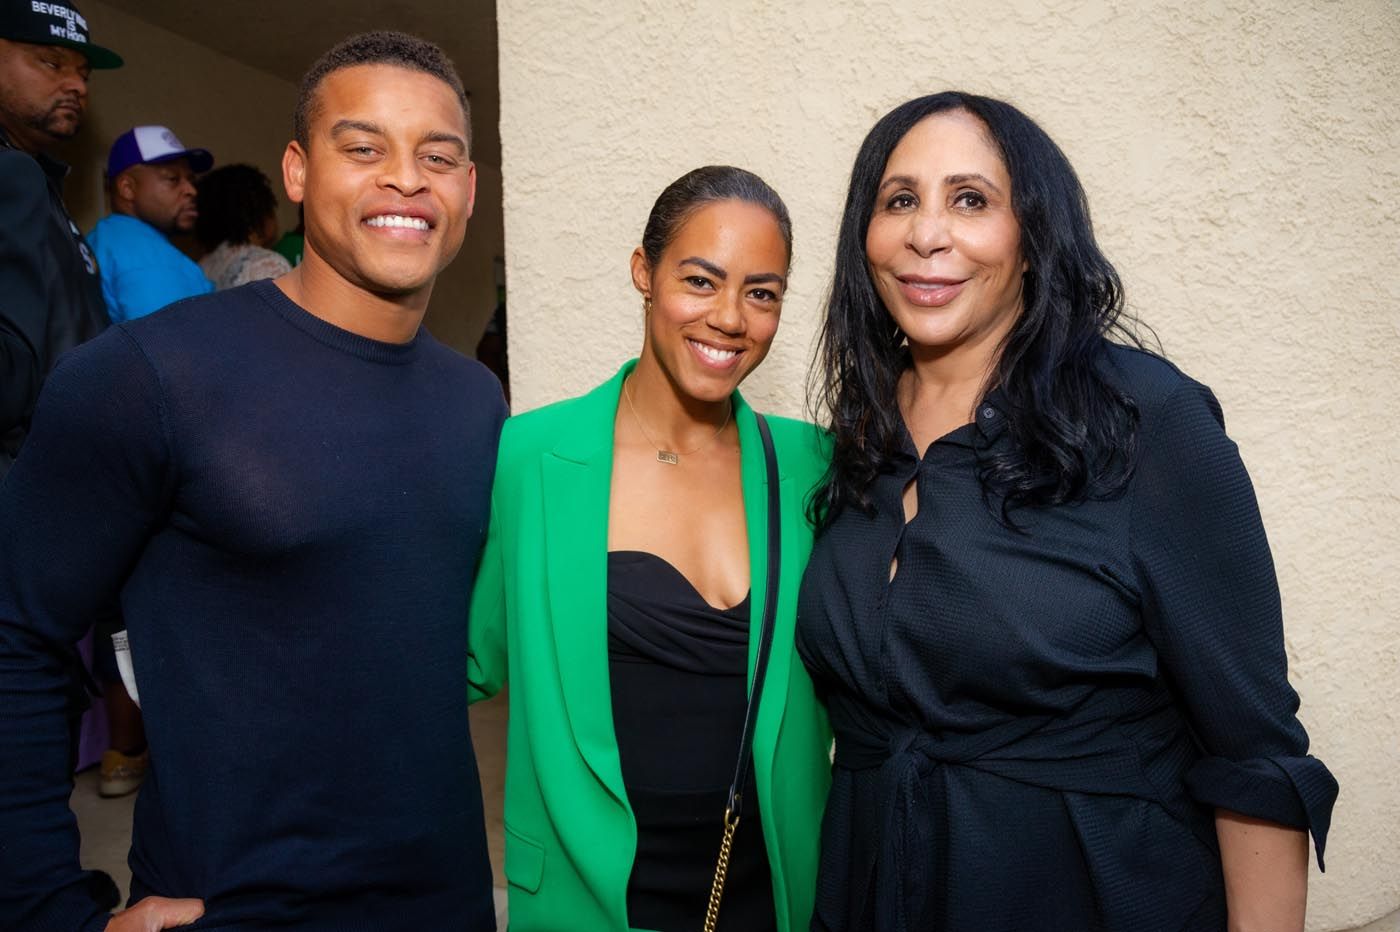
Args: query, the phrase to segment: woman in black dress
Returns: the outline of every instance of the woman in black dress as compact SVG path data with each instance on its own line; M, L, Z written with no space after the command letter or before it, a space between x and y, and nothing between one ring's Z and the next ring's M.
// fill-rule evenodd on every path
M857 155L839 238L836 273L822 337L819 397L830 412L836 456L814 508L823 523L798 603L798 647L830 709L837 740L813 927L819 930L1125 930L1243 929L1302 930L1311 830L1320 863L1337 782L1308 749L1287 678L1278 589L1252 488L1212 393L1121 331L1121 282L1095 244L1082 188L1063 154L1037 125L1005 102L945 92L905 103L876 124Z

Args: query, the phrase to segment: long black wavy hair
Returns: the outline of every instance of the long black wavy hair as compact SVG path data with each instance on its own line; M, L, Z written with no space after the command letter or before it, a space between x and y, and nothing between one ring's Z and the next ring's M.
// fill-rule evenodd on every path
M834 439L833 459L824 481L810 501L811 518L822 528L849 506L871 513L869 486L898 450L903 427L895 386L910 360L905 340L874 289L864 248L878 187L890 154L911 128L933 114L963 110L980 119L997 148L1010 175L1012 204L1027 270L1023 282L1023 310L1002 346L988 388L999 386L1005 397L1007 428L1012 441L996 450L979 449L983 495L1008 526L1016 526L1011 512L1023 506L1051 506L1116 493L1128 482L1134 458L1138 412L1132 399L1105 380L1099 368L1105 337L1111 334L1134 346L1142 345L1124 312L1122 282L1095 242L1084 190L1063 152L1035 122L1006 102L951 90L906 102L883 117L865 138L855 160L838 238L834 276L809 387L809 401L819 420L824 412Z

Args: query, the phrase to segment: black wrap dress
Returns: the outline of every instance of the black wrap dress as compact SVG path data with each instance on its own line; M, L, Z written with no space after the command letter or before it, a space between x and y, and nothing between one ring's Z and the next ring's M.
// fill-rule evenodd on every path
M1153 355L1105 344L1104 371L1135 400L1141 414L1137 467L1125 491L1109 500L1014 513L1021 530L1008 529L978 483L979 462L1009 441L1002 395L994 391L978 408L975 421L934 442L920 459L906 433L904 452L873 485L874 515L848 510L818 539L803 582L798 613L798 648L829 708L836 737L834 782L823 825L823 846L813 929L891 932L1031 930L1224 930L1225 898L1213 818L1215 807L1311 830L1320 863L1337 782L1309 748L1286 672L1279 593L1252 487L1211 392ZM918 513L906 527L900 498L909 481L917 482Z

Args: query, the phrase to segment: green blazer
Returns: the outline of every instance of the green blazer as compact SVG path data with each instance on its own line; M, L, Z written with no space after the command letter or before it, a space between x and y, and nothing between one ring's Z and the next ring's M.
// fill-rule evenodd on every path
M505 865L512 932L627 929L626 891L636 851L637 826L625 792L613 726L606 630L607 536L615 417L623 379L635 362L591 393L508 419L501 437L489 530L471 604L469 675L473 700L494 694L510 682L505 817ZM774 640L754 736L755 774L780 931L807 930L813 906L821 820L830 781L831 728L794 646L795 601L813 537L803 512L804 499L826 468L828 448L824 435L810 424L770 416L780 475L782 556ZM736 392L733 401L741 448L741 471L749 539L752 603L751 674L761 621L767 558L767 477L754 413Z

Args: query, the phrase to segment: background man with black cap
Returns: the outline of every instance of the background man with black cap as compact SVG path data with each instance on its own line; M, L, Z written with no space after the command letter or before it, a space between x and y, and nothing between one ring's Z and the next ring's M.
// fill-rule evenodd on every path
M60 354L102 331L107 321L94 257L64 207L60 189L69 167L45 154L49 148L77 133L86 107L90 70L121 66L120 56L89 41L87 22L71 3L42 3L29 0L0 0L0 296L0 478L6 473L21 444L43 380Z
M99 221L89 237L101 270L102 289L112 323L119 323L141 317L176 301L215 290L198 265L169 242L169 235L192 232L197 217L195 177L210 169L214 161L208 150L185 147L171 130L161 125L137 126L119 136L111 147L107 167L108 187L113 213Z

